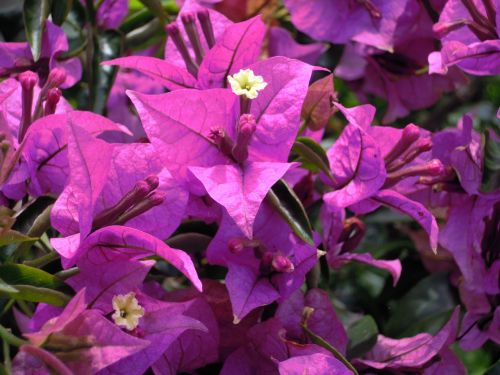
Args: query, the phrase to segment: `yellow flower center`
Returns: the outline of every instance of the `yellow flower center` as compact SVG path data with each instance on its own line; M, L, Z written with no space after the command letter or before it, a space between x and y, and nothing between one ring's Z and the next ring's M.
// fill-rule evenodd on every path
M112 302L113 307L115 311L112 316L113 321L119 326L126 328L128 330L132 330L136 328L139 323L139 319L144 316L145 312L142 306L139 305L138 301L135 297L135 293L131 292L125 295L117 295L113 297Z
M267 85L262 76L256 76L251 69L242 69L238 72L231 76L228 76L228 81L234 94L241 96L241 95L245 95L249 99L253 99L257 98L259 91L263 90Z

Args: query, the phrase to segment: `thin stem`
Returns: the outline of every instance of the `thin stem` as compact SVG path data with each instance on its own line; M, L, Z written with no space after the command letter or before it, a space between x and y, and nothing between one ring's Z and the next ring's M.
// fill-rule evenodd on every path
M11 372L11 364L10 353L10 349L9 345L6 340L2 340L3 351L4 363L5 369L7 374L10 374Z
M325 340L321 337L312 332L307 326L307 323L303 322L301 326L302 326L303 330L308 334L314 343L324 348L332 353L334 357L344 364L346 367L356 375L360 375L359 374L352 364L336 349Z
M32 267L40 268L50 263L55 260L59 259L59 254L56 252L51 252L49 253L44 255L38 258L31 260L24 261L23 264Z
M69 269L60 271L54 274L54 276L58 278L58 279L65 280L75 275L79 274L80 270L76 267L74 267Z
M19 347L23 345L28 344L28 341L22 339L12 334L10 330L6 328L2 325L0 325L0 336L4 341L13 346Z

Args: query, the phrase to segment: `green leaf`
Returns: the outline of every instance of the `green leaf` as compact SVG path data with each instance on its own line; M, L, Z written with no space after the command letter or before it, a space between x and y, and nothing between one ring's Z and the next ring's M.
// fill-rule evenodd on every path
M0 266L0 275L2 275L3 283L9 287L0 288L0 295L8 296L12 299L46 303L57 306L63 306L69 301L71 297L55 289L69 289L66 284L54 276L42 270L21 264L5 264ZM12 290L8 290L10 286Z
M484 374L485 375L500 375L500 360L498 360L495 364L490 367ZM476 374L472 374L470 375L474 375Z
M45 27L45 23L50 11L50 0L25 0L24 3L23 13L26 36L32 52L33 58L35 62L41 57L42 38Z
M331 178L331 174L329 162L326 153L322 147L312 139L307 137L298 137L292 148L292 152L298 155L305 161L315 166L319 170L323 171L325 174Z
M212 237L199 233L184 233L173 236L166 241L167 245L177 249L180 249L187 252L191 254L200 253L206 250L209 244L212 239Z
M324 339L310 330L305 323L302 326L303 330L307 333L313 343L324 348L332 353L334 357L340 361L347 367L356 375L358 375L357 371L349 361L336 349L331 345Z
M0 274L2 278L7 284L12 285L20 284L53 289L57 289L65 287L67 285L49 273L39 269L21 264L4 264L0 266Z
M347 331L349 342L347 350L347 358L353 358L360 357L371 349L375 344L377 340L378 330L376 322L371 316L367 315L350 326Z
M485 193L492 192L496 190L500 187L500 142L494 139L486 132L485 141L485 147L484 166L483 179L480 190Z
M28 285L14 285L15 289L19 292L13 293L7 293L8 296L13 299L33 302L40 303L46 303L52 305L61 307L66 305L70 301L71 297L61 292L51 289L39 287ZM4 293L0 293L0 295Z
M53 23L59 26L63 24L71 9L73 4L73 0L52 0L51 14Z
M285 181L279 180L271 189L267 195L267 200L274 206L289 225L295 234L304 241L314 246L312 235L312 230L310 222L306 212L301 202L294 192Z
M13 230L8 230L0 234L0 246L3 246L11 244L17 244L25 242L34 242L39 239L38 238L30 237L23 234L17 231Z
M421 332L435 333L444 325L449 318L453 309L456 304L449 286L448 275L443 273L431 275L423 279L416 285L402 298L398 301L392 309L391 316L387 322L384 331L388 336L397 338L411 336Z
M1 279L0 280L0 293L18 293L19 291L15 288L10 285Z
M156 16L159 20L162 26L164 26L166 22L166 19L168 16L164 11L162 4L160 0L141 0L142 3L148 8L149 8L152 13L156 15Z
M123 49L123 38L121 33L115 30L107 30L94 37L94 49L92 69L91 76L92 74L90 89L90 104L92 111L101 114L105 114L109 95L117 70L116 66L100 65L101 62L119 57Z

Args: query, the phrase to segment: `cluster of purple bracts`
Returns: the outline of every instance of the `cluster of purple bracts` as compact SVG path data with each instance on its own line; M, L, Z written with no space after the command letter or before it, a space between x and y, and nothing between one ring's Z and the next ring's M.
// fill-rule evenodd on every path
M69 49L63 30L47 21L40 58L35 64L27 43L0 43L0 86L0 121L1 141L0 200L4 206L27 197L55 196L50 225L59 233L49 240L65 269L77 266L79 273L66 280L76 294L64 308L39 303L32 318L16 312L17 324L27 340L13 360L13 374L125 374L142 374L150 368L156 375L192 371L217 362L223 374L346 374L384 370L395 375L414 370L426 374L465 374L465 368L450 347L456 341L465 350L474 350L489 340L500 343L499 272L500 192L480 192L484 163L484 146L470 116L465 113L455 128L432 132L411 123L402 128L374 124L375 108L368 104L347 108L334 95L331 74L309 86L313 73L325 70L315 65L327 42L346 45L335 75L353 83L360 98L376 95L388 100L387 123L430 105L465 81L467 76L500 74L499 0L418 1L414 0L284 0L294 26L319 42L308 45L297 44L285 29L267 26L259 15L235 24L204 2L186 0L176 20L168 24L164 59L135 55L104 62L121 68L109 101L109 118L73 109L60 93L81 79L81 65L77 58L61 61L56 57ZM317 288L302 289L307 275L323 256L333 270L349 262L361 262L389 272L395 286L403 270L399 259L376 259L369 253L356 251L365 231L363 216L384 206L408 216L422 228L412 233L420 251L431 271L450 270L462 304L436 334L421 333L401 340L380 335L369 353L346 361L347 333L326 292ZM297 236L266 196L280 179L294 189L306 207L319 202L321 227L309 243ZM325 169L314 173L288 158L298 134L320 142L329 117L336 111L347 121L340 135L326 151ZM217 231L202 254L187 254L167 241L187 219L216 225ZM190 282L190 287L167 292L149 273L154 267L166 261ZM101 25L118 26L127 8L117 2L100 16ZM228 270L223 282L199 278L200 268L208 264ZM336 351L327 350L312 338L320 337Z

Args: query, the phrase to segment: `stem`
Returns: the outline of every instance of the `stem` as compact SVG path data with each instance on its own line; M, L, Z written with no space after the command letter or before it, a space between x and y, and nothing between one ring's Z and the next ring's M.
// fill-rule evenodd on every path
M23 345L28 344L28 341L22 339L12 334L9 329L6 328L2 325L0 325L0 337L7 343L13 346L19 347Z
M16 301L19 307L25 315L31 318L33 314L33 313L27 303L23 300L18 300Z
M11 366L10 353L10 349L9 345L6 340L2 340L4 363L5 369L7 374L10 374L11 372Z
M302 323L302 327L304 331L308 334L314 343L326 349L332 353L334 357L344 364L348 369L352 371L354 375L359 375L357 371L351 363L336 349L321 337L312 332L307 326L307 323Z
M44 255L38 258L31 260L24 261L23 264L32 267L40 268L48 264L57 259L59 259L59 254L56 252L51 252L49 253Z
M66 279L78 274L79 274L80 270L76 267L74 267L69 269L60 271L54 274L54 276L62 280L66 280Z
M15 302L15 300L14 299L10 299L5 305L3 309L0 314L0 319L11 309Z

